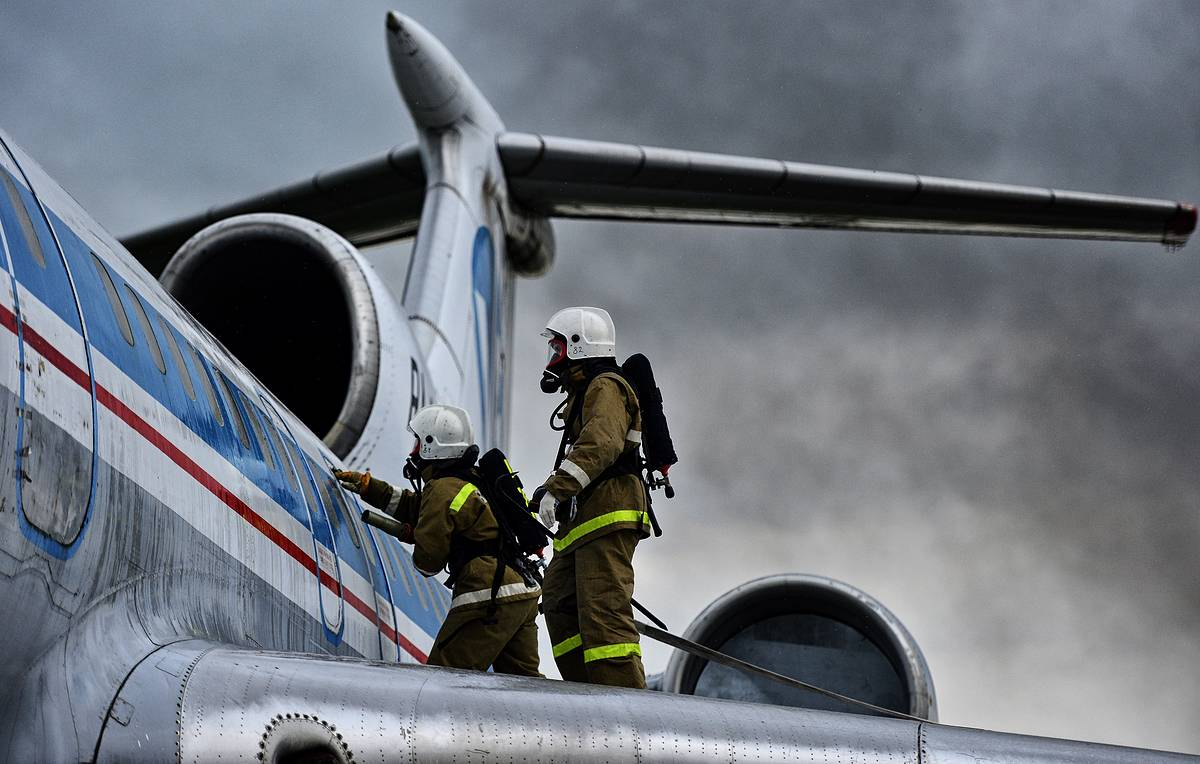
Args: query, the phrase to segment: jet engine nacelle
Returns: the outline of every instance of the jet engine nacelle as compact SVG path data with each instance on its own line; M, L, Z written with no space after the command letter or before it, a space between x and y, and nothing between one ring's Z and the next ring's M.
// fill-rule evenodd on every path
M877 601L850 585L821 576L786 574L755 579L730 591L708 606L688 627L685 638L776 672L878 706L936 721L936 700L930 671L916 642L895 616ZM819 694L743 673L675 650L661 679L662 691L789 706L861 713L870 711Z
M411 443L405 432L411 406L383 406L384 401L412 401L421 376L410 330L389 291L363 256L340 235L308 219L282 214L252 214L226 219L199 231L176 252L159 279L165 288L258 377L260 381L339 456L349 461L371 457L371 466L398 474ZM374 448L379 438L370 434L388 433L396 460Z

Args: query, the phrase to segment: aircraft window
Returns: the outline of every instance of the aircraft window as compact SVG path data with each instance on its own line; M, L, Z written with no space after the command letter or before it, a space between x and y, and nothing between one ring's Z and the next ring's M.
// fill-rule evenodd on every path
M319 474L314 469L314 476L325 498L329 520L335 532L340 529L341 523L341 519L340 510L337 505L332 499L330 495L328 486L326 482L320 478ZM360 545L356 537L352 539L357 547Z
M249 420L256 439L262 452L264 460L269 469L274 470L275 464L261 424L258 418L257 413L247 399L239 390L240 401L246 413Z
M14 209L18 222L33 258L41 268L46 268L46 263L40 240L37 236L31 219L14 181L7 172L0 171L9 197Z
M341 499L340 493L340 489L330 489L334 484L332 480L322 480L322 487L326 494L329 500L334 506L339 514L344 512L349 516L349 510ZM362 549L362 544L355 524L352 518L346 520L347 525L351 539L356 548ZM339 521L343 518L339 517Z
M384 554L391 562L398 577L402 582L407 594L411 596L413 589L403 563L399 558L397 550L393 543L389 539L384 538L381 543ZM393 589L393 595L397 594Z
M218 371L216 375L225 391L229 405L230 418L240 441L246 449L251 449L247 427L242 414L236 403L236 397L233 386L222 372Z
M295 475L288 463L288 458L285 453L280 436L273 425L268 418L264 417L264 428L272 447L276 454L280 465L280 469L291 488L293 493L297 495L300 493L300 488Z
M184 360L182 353L171 329L162 315L158 316L160 327L166 339L172 357L179 371L182 384L189 399L195 402L196 396L194 385L189 371Z
M224 419L217 398L217 394L215 390L197 350L189 344L188 347L198 371L198 377L201 382L201 386L204 390L217 424L222 427L224 426Z
M314 516L319 515L322 510L321 506L313 490L312 483L305 474L301 459L294 444L284 437L284 444L287 449L298 479L305 495L310 511Z
M360 525L361 519L358 515L357 503L350 499L334 484L338 500L345 510L347 515L352 538L357 546L361 540L361 546L370 565L374 568L376 563L373 547L370 538L365 538L366 528Z
M95 253L91 253L96 267L100 275L103 286L118 324L121 335L130 346L134 346L134 339L131 325L126 314L113 281L104 264Z
M128 294L135 308L134 312L137 317L140 327L148 342L155 365L161 373L166 374L165 360L153 330L147 314L138 296L129 286L125 285Z

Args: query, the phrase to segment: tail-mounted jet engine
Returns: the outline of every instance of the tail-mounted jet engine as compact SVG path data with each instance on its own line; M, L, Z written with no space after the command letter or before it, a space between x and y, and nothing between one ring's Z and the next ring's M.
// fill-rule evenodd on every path
M225 219L198 232L176 252L159 279L165 288L184 306L340 457L346 457L360 440L376 403L381 379L404 385L410 384L409 353L400 351L410 333L391 295L360 253L340 235L308 219L282 214L254 214Z
M910 634L891 612L860 590L836 580L812 575L784 574L755 579L732 590L713 602L692 622L684 636L690 640L776 672L872 704L936 722L936 701L932 679L923 655ZM743 673L675 650L661 679L662 691L745 701L859 713L871 712L813 692Z

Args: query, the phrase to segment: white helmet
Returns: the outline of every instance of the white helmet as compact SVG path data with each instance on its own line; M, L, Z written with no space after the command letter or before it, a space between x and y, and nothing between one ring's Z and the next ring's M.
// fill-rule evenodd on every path
M567 359L571 360L615 357L615 326L608 312L601 308L589 307L573 307L560 310L551 317L541 335L551 340L548 367ZM556 343L555 338L561 338L561 343Z
M419 410L409 424L409 430L418 438L418 453L421 458L427 460L439 460L457 458L463 455L473 443L473 434L468 413L464 409L444 404L433 404Z

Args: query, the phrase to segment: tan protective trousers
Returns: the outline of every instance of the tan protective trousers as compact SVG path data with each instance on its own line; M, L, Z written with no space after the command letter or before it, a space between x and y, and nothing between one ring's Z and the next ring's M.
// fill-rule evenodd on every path
M498 603L494 619L487 619L487 608L472 608L450 612L438 633L434 647L428 657L427 664L484 671L491 667L498 673L540 677L536 617L538 610L538 598Z
M634 625L631 601L634 590L633 555L640 536L637 530L620 530L589 541L568 554L553 556L543 583L543 609L556 663L564 680L633 688L645 688L645 679L638 634Z

